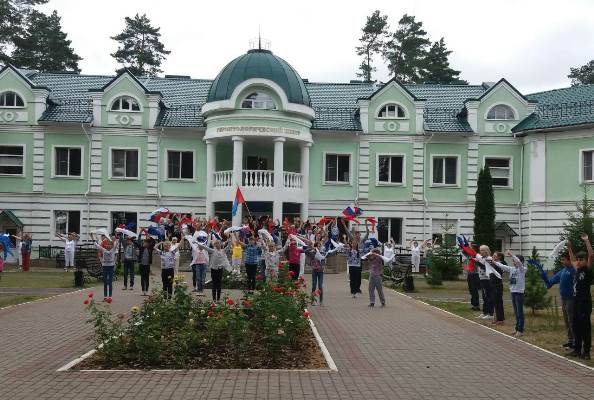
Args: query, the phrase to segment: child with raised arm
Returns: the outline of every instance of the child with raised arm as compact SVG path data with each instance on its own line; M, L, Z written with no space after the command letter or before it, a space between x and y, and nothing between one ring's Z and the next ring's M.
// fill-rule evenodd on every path
M154 244L153 239L148 236L143 240L141 239L142 231L139 234L137 244L139 248L138 258L140 277L141 275L141 288L143 297L148 295L150 280L150 269L152 262L153 252L154 248Z
M199 240L204 240L207 238L202 235L198 235L198 240L194 240L193 236L187 235L184 237L192 247L192 256L191 265L193 280L194 291L198 293L199 297L203 295L207 266L209 262L209 255L207 251L200 248L197 244Z
M512 257L513 265L509 266L500 261L496 261L495 264L504 271L508 272L510 275L510 287L511 297L514 313L516 320L515 329L512 335L516 337L520 337L523 336L524 328L524 301L525 277L527 269L524 264L524 259L521 255L516 257L511 251L507 251L508 256Z
M261 248L258 244L255 236L251 236L247 244L244 249L245 257L245 264L247 281L248 291L253 292L256 287L256 276L258 268L259 260L261 253Z
M65 243L64 252L65 262L64 267L64 271L68 272L68 267L75 267L74 261L76 245L79 237L75 232L71 232L67 235L63 235L59 233L56 233L56 236Z
M580 238L584 241L587 249L587 253L582 251L574 254L573 247L570 240L568 243L568 248L571 261L576 270L574 285L574 324L575 344L574 351L569 355L574 356L587 360L591 360L591 325L592 303L591 286L593 282L593 275L592 266L594 258L594 252L587 234L583 233Z
M134 267L136 256L136 244L131 236L127 236L124 242L123 248L124 258L124 268L123 272L124 276L124 283L123 290L128 290L128 277L130 282L130 290L133 290L134 284Z
M382 283L382 275L384 263L390 261L383 256L378 248L374 248L368 253L361 258L368 260L369 272L369 294L370 302L369 307L374 307L375 303L375 291L377 290L381 304L381 307L385 307L385 300Z
M177 253L177 248L179 244L174 245L168 241L158 243L155 247L155 249L159 255L161 260L161 273L163 289L166 298L168 299L172 297L173 291L173 282L175 269L175 260Z
M212 300L217 302L220 301L222 286L223 270L232 270L227 255L227 249L223 247L222 242L218 240L213 240L212 244L213 248L210 248L198 242L195 243L199 248L209 252L209 267L211 272L212 288Z
M562 312L568 340L562 347L574 349L574 334L573 329L574 307L574 280L576 271L571 262L570 255L566 252L559 256L560 263L563 268L556 273L553 277L549 279L547 274L544 270L543 266L535 260L528 260L529 263L537 267L546 286L549 289L556 284L559 284L559 291L562 302Z
M113 276L116 257L118 250L117 241L106 240L102 246L93 233L91 233L91 239L95 242L95 246L101 253L100 259L102 267L102 276L104 287L104 296L103 301L111 303L113 288Z
M414 239L410 242L411 260L412 268L412 272L416 273L420 272L419 271L421 256L421 248L416 238L412 238Z
M278 269L280 261L280 257L284 250L283 249L279 249L275 243L271 241L269 241L266 246L262 256L264 260L265 266L265 275L266 279L275 279L278 275Z

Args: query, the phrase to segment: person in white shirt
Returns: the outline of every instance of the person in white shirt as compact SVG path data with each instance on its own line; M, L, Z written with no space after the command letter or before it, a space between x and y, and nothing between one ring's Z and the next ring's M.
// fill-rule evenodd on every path
M384 257L390 260L385 264L390 264L393 260L395 256L395 243L393 239L394 238L390 238L388 242L384 243L384 247L383 254Z
M104 297L103 301L111 302L113 287L113 278L116 255L118 251L117 240L115 242L108 238L105 242L103 246L97 241L93 233L91 233L91 239L95 242L95 246L100 252L100 259L102 267L102 271L104 288Z
M160 256L161 260L162 284L165 298L171 298L173 293L173 284L175 263L175 259L178 252L177 251L178 244L174 245L171 242L167 241L158 243L155 247L155 249Z
M79 237L75 232L71 232L66 236L56 232L56 236L65 243L64 252L65 262L64 267L64 271L68 272L68 267L75 267L74 261L76 245Z
M412 272L418 273L419 271L420 262L421 256L421 248L416 240L414 237L410 244L411 252L411 256Z
M203 291L205 282L207 267L209 263L209 255L207 251L199 247L194 237L190 235L187 235L183 238L186 239L191 246L192 250L192 258L191 262L193 290L200 296L204 295ZM200 236L198 238L205 241L206 237Z

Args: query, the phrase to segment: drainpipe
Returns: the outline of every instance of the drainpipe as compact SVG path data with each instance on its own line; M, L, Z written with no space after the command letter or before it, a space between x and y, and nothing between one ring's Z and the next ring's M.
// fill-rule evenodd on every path
M523 198L524 171L524 141L522 140L521 152L520 159L520 193L519 200L517 204L518 214L519 241L519 253L521 254L523 250L522 226L521 213ZM517 139L516 133L514 131L513 138Z
M423 186L423 198L424 202L423 207L423 241L426 237L426 210L428 206L428 200L426 194L426 185L425 185L427 173L426 173L425 169L427 158L427 146L431 140L434 136L434 134L430 132L430 137L424 144L424 157L423 161L424 163ZM433 168L430 164L427 168Z
M158 167L157 174L157 192L158 200L157 206L158 208L161 204L161 192L160 188L161 188L160 182L161 162L161 142L164 129L165 128L161 127L158 138L157 147L157 169Z
M86 231L88 236L90 232L90 204L89 195L91 188L91 174L92 144L92 140L91 136L84 127L84 123L81 123L81 127L84 133L87 137L89 145L88 148L88 162L87 179L88 183L86 192L84 194L85 199L87 204L86 223Z

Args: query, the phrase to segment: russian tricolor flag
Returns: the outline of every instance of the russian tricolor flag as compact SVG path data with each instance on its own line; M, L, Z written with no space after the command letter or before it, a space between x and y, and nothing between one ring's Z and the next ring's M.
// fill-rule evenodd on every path
M245 200L242 193L241 192L239 187L237 187L236 195L232 206L232 216L235 216L237 213L239 205L245 203Z

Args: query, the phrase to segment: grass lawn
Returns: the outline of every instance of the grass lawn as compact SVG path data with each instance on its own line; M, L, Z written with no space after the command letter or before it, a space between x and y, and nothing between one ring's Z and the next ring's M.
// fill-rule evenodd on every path
M504 287L504 304L506 321L504 325L492 325L490 321L481 320L476 318L479 312L470 310L469 297L466 280L452 281L444 281L442 286L433 287L427 284L425 278L419 275L414 278L415 291L406 294L442 309L509 335L514 331L515 320L508 287ZM549 294L553 297L557 296L558 313L551 315L554 311L540 310L533 316L530 309L525 308L525 335L520 339L560 355L564 356L569 352L560 346L567 341L564 323L560 307L561 303L557 288L552 288ZM573 359L586 365L594 367L594 360L588 361ZM397 291L402 292L402 286L395 287ZM386 280L384 284L390 288L391 284Z
M74 276L73 272L55 271L56 272L40 271L32 271L28 272L14 271L2 273L0 280L0 288L74 288Z
M25 296L17 295L15 296L0 296L0 308L2 308L8 306L27 302L35 300L42 298L43 297L37 296Z

